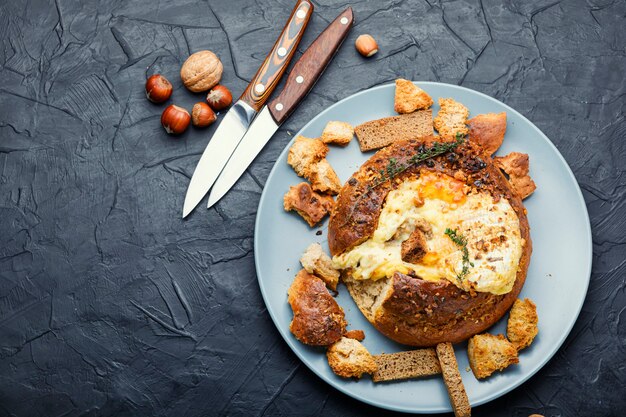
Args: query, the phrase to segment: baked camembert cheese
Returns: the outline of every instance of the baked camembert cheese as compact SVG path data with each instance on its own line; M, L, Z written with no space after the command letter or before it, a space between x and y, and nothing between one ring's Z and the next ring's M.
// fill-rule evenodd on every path
M494 199L490 193L468 186L463 182L443 173L433 172L422 172L421 176L407 179L388 193L381 211L377 226L372 236L363 243L333 258L333 266L338 269L350 269L352 278L356 280L375 280L392 277L395 272L412 273L425 280L432 281L447 280L464 291L488 292L497 295L505 294L511 291L515 282L524 243L517 214L505 198ZM425 231L426 253L416 262L410 263L402 260L401 245L417 227ZM454 239L452 233L463 240L464 246Z

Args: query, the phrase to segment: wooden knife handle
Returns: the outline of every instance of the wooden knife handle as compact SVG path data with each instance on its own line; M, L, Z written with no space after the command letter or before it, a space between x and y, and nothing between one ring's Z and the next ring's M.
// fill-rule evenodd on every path
M258 112L270 96L287 67L296 50L312 14L313 10L313 4L308 0L298 0L281 34L263 63L240 98Z
M278 97L270 103L269 110L277 124L281 125L288 116L294 111L297 106L313 87L342 44L353 24L353 12L349 6L324 30L299 59L293 67L289 75L284 88Z

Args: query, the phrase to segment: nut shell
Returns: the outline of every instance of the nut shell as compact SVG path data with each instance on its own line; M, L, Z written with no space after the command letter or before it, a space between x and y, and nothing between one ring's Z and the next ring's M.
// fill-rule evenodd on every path
M172 84L163 76L159 74L154 74L147 79L145 87L146 93L148 100L154 103L163 103L169 99L172 93L173 89Z
M186 88L193 92L201 92L206 91L218 84L221 78L223 70L223 65L219 58L212 52L207 50L203 50L193 54L186 60L181 69L180 73L182 81Z
M164 128L168 134L178 135L182 133L186 130L190 123L191 117L188 111L178 106L174 105L169 105L163 112L161 118L161 123Z
M194 126L199 127L206 127L210 125L215 122L216 118L215 114L208 104L201 102L194 104L192 111L192 122Z
M207 101L210 107L214 110L219 111L224 109L228 107L232 104L232 95L230 91L225 86L221 85L217 85L208 93L207 97Z
M378 46L376 41L371 35L367 34L363 34L357 38L355 43L355 47L360 54L365 57L370 57L378 52Z

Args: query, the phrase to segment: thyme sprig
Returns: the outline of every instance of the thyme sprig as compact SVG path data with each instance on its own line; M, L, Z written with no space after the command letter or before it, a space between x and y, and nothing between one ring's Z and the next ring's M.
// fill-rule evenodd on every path
M454 141L450 142L434 142L428 147L422 144L418 149L418 153L409 158L407 162L403 164L398 163L397 158L390 158L386 167L379 171L380 176L372 180L365 192L358 197L353 204L350 212L341 226L347 225L352 218L354 212L362 199L366 197L373 189L390 180L414 166L435 157L446 153L452 151L465 142L465 137L461 133L457 133Z
M411 167L432 158L454 150L465 141L464 136L458 132L454 142L433 142L430 147L421 146L417 154L413 155L405 164L399 164L395 158L390 158L388 163L385 169L379 171L380 176L374 180L368 187L368 192L402 173Z
M463 267L461 272L457 274L457 278L460 284L463 279L469 272L469 266L473 267L474 265L469 259L469 252L467 248L467 238L460 234L457 229L446 228L444 233L462 250L462 263Z

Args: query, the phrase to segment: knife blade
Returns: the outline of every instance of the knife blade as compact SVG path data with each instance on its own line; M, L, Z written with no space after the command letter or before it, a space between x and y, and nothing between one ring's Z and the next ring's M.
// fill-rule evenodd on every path
M208 208L212 207L228 192L282 124L291 114L312 88L336 53L346 37L353 23L353 15L352 10L349 6L323 31L298 60L291 71L280 95L261 111L244 136L224 169L219 176L209 196Z
M183 219L187 216L198 204L210 189L246 132L256 115L268 99L282 76L295 52L313 12L313 4L308 0L298 0L281 34L263 63L242 95L226 114L210 140L195 169L186 193L183 209Z

